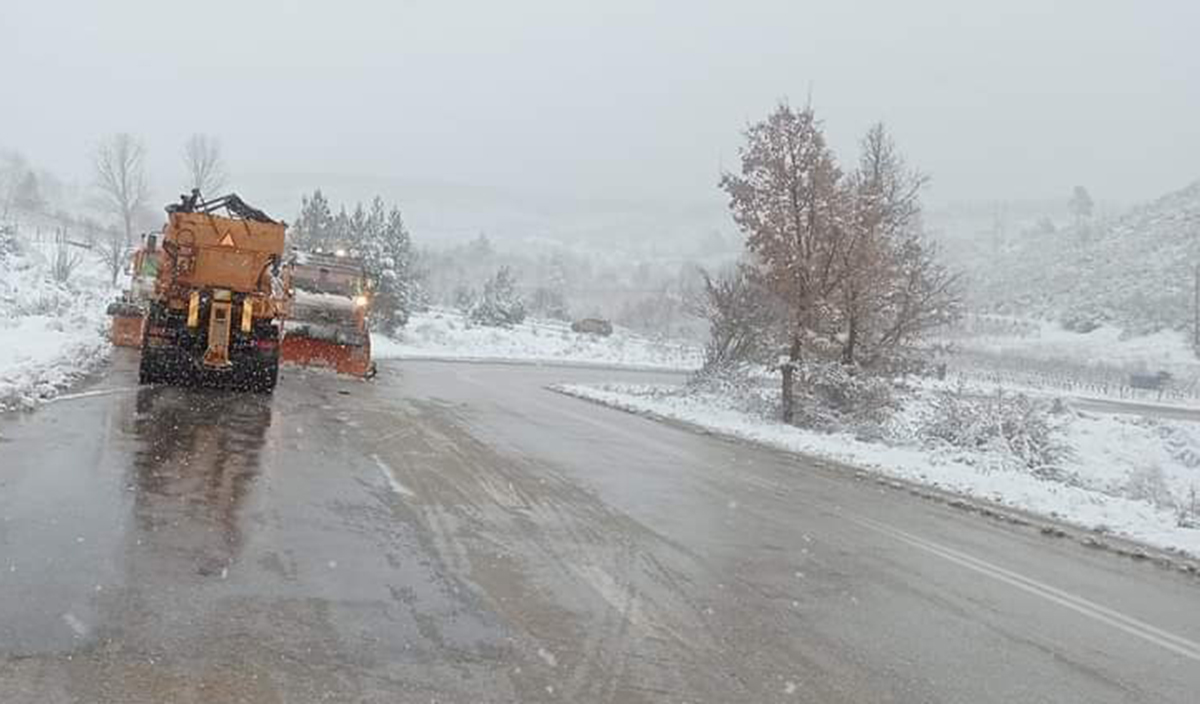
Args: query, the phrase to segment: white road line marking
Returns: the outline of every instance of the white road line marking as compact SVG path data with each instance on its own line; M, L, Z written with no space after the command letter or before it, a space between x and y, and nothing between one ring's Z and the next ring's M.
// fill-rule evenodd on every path
M970 555L869 518L854 516L846 516L859 524L964 567L1035 595L1187 658L1200 662L1200 644L1141 621L1137 619L1052 586Z
M67 401L126 392L136 391L138 387L117 387L119 388L101 389L70 394L64 394L45 399L44 403L53 403L61 401Z
M407 497L415 498L415 493L413 492L396 479L392 470L377 454L372 454L371 457L376 464L380 472L388 483L390 487L396 494Z

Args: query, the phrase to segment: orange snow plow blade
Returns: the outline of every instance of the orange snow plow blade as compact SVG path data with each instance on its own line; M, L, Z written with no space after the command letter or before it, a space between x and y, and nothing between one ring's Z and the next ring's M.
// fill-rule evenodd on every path
M370 348L369 341L363 345L347 345L316 338L293 335L285 335L280 348L281 361L300 366L327 368L343 374L366 378L374 376L375 368L370 358Z
M144 318L140 315L135 317L129 317L117 316L112 319L111 341L114 346L140 348L142 341L142 328Z
M125 303L115 303L110 305L107 312L112 319L110 334L113 346L140 348L142 344L144 313L139 307Z

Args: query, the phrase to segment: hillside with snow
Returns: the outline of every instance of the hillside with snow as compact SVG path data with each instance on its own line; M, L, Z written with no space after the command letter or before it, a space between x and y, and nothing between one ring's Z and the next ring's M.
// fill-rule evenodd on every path
M26 240L18 243L17 249L0 255L0 409L32 406L55 395L107 360L108 350L106 306L117 293L103 265L93 253L71 249L61 252L54 242ZM62 257L69 257L70 272L64 275Z
M1188 187L1131 210L1116 219L1049 231L1028 231L991 256L978 260L968 273L970 295L976 307L994 312L1058 320L1081 330L1107 323L1132 334L1144 334L1166 329L1191 329L1195 267L1200 261L1200 180Z

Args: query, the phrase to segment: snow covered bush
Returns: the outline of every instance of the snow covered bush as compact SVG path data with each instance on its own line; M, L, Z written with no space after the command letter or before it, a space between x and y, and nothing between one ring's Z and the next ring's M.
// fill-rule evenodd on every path
M516 291L516 281L509 267L505 266L499 269L494 276L485 283L483 293L471 306L468 316L471 323L479 325L498 327L510 327L525 321L525 304Z
M66 283L70 281L74 272L82 262L82 253L72 249L73 245L68 240L64 229L60 229L56 235L51 255L50 266L50 273L55 282Z
M4 225L0 225L0 263L17 253L18 249L18 244L15 227Z
M766 364L783 348L783 341L779 335L786 312L780 300L772 294L754 268L743 263L714 275L700 271L704 291L694 296L689 307L692 313L708 322L709 340L705 347L705 371L719 376L728 373L736 374L739 367Z
M1086 334L1098 329L1106 323L1106 318L1105 314L1090 307L1077 307L1065 312L1062 317L1060 323L1064 330Z
M762 417L778 416L779 404L777 389L764 373L765 367L747 364L727 364L719 366L707 365L690 375L685 386L687 393L702 397L722 399L735 409Z
M1176 511L1176 525L1183 528L1200 528L1200 493L1198 493L1197 486L1191 486L1187 495L1178 505Z
M798 426L827 430L849 429L861 434L876 436L882 434L882 426L899 406L890 379L867 373L859 368L835 362L814 362L799 367L794 380L795 409L793 423Z
M1157 507L1173 507L1176 502L1169 487L1165 473L1161 466L1157 464L1148 464L1136 468L1130 472L1121 493L1132 500L1145 501Z
M1032 399L1022 394L1002 394L975 396L960 388L938 393L919 432L928 443L943 444L972 451L993 450L1011 458L1014 462L1040 476L1057 477L1061 474L1061 464L1069 457L1069 446L1061 439L1054 412L1060 407L1051 403Z

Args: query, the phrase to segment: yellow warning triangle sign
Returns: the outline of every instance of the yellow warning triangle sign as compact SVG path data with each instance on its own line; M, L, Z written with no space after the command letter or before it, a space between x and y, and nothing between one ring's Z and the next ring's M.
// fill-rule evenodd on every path
M231 247L235 247L236 245L232 237L231 233L227 232L224 236L219 243L220 246Z

